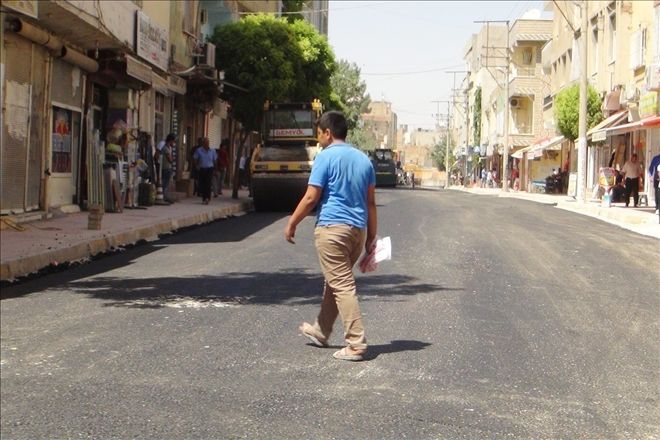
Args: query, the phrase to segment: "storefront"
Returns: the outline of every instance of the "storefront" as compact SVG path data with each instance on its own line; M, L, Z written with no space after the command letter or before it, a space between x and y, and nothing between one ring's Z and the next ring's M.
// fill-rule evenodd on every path
M0 209L2 214L21 213L41 209L45 206L45 185L50 170L46 160L46 146L51 123L49 118L51 103L49 97L51 59L47 47L37 44L16 32L12 32L5 29L2 40L3 60L12 60L11 63L2 63L0 71L0 80L4 87L2 133L2 145L0 151L0 166L1 182Z
M513 158L519 160L518 164L521 182L521 189L531 192L546 192L546 179L550 176L563 173L562 163L565 162L564 155L567 154L562 147L566 140L563 135L550 138L538 139L533 145L522 149L512 154ZM562 185L560 193L564 191L564 185Z

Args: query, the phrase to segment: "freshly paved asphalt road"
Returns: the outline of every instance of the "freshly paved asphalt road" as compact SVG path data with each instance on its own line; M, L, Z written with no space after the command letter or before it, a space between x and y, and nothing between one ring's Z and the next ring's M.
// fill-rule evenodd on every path
M308 217L299 227L296 246L284 242L285 214L250 214L184 232L76 268L3 289L1 305L1 430L2 439L125 438L191 439L272 438L314 439L487 438L643 439L660 438L658 240L637 235L590 218L522 200L440 191L379 190L380 234L393 237L393 261L382 264L377 272L357 278L370 348L368 360L359 364L333 360L332 350L310 347L296 329L302 320L314 320L320 297L321 279L312 240L313 219ZM341 345L341 332L338 325L332 343Z

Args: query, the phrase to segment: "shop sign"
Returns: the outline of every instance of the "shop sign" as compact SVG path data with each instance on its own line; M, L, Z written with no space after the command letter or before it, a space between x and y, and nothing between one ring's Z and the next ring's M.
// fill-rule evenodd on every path
M606 130L601 130L593 133L592 138L592 142L598 142L605 141L606 139Z
M135 48L138 56L166 71L168 68L168 60L169 40L168 31L157 24L151 21L147 15L140 11L136 11L137 16L136 21L137 30L136 31L136 39Z
M38 17L38 0L5 0L2 2L2 6L13 11L26 15L35 19L39 18Z
M650 92L645 94L640 97L639 106L639 114L640 118L645 118L651 116L655 116L659 114L659 107L658 92Z

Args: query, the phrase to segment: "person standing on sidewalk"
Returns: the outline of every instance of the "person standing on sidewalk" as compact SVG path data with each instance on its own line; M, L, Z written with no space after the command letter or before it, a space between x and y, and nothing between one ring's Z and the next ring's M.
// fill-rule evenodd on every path
M654 156L649 167L649 174L652 179L655 196L655 213L660 214L660 158L660 153L659 155Z
M218 174L217 193L222 195L222 190L223 188L227 170L229 165L228 154L229 140L230 139L226 138L221 141L219 150L218 151L218 158L217 162Z
M377 229L377 211L375 197L375 174L373 166L366 155L346 142L347 122L342 112L331 111L323 114L319 120L317 131L318 140L323 150L316 156L306 192L290 218L284 232L286 240L293 244L297 226L319 202L317 220L314 234L318 256L325 281L321 308L314 325L304 322L299 329L317 346L326 347L336 319L339 314L343 322L346 346L332 355L339 360L361 361L368 347L357 296L353 267L359 258L363 247L368 253L375 244Z
M625 195L625 206L628 207L631 194L633 195L634 201L634 207L638 207L639 197L640 178L643 174L643 170L640 163L638 161L638 157L636 153L633 153L628 161L623 165L623 173L625 177L625 186L626 190Z
M209 138L203 138L203 147L197 149L194 155L195 165L198 169L199 183L199 190L203 204L208 204L211 196L213 172L216 164L217 159L216 150L210 149Z
M164 200L169 203L173 203L172 199L169 195L168 189L173 170L173 161L172 148L174 145L177 137L172 133L167 135L165 140L159 142L156 148L156 159L159 161L161 169L161 184Z

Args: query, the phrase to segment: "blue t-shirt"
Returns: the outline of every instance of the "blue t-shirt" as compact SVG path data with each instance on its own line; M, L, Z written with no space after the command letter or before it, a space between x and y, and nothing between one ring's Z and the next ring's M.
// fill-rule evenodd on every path
M333 144L316 155L309 180L309 184L323 189L318 211L317 226L324 226L342 224L350 225L361 229L366 227L368 214L367 205L367 191L370 186L375 185L375 173L371 162L365 154L348 144Z
M199 168L213 168L217 159L216 150L209 148L207 151L204 147L199 147L195 152L193 157L199 161Z

